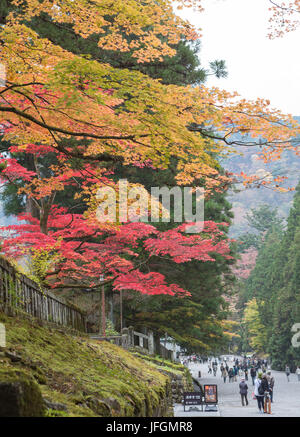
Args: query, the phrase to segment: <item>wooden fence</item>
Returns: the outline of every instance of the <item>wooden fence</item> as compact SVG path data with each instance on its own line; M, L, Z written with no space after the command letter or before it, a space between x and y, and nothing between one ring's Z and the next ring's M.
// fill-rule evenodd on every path
M39 319L55 323L60 325L69 326L80 331L86 332L86 321L85 314L78 308L53 294L47 290L41 291L38 285L24 275L17 272L13 266L7 261L0 257L0 309L6 312L9 309L20 309L33 316Z
M104 337L100 335L96 334L90 334L90 338L102 341L109 341L125 349L135 348L135 347L152 355L156 354L162 357L171 361L175 361L176 360L174 352L168 349L161 344L155 343L153 333L152 331L148 330L147 334L134 331L133 326L128 328L123 328L122 335L116 336L110 336Z

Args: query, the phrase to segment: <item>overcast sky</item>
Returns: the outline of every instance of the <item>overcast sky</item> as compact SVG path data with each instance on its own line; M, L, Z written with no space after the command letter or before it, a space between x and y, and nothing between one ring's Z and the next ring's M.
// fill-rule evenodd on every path
M294 115L300 115L300 61L299 57L300 35L300 30L288 34L283 38L271 40L267 37L269 12L267 8L271 5L268 0L203 0L206 12L196 13L191 11L180 13L198 27L202 28L201 64L204 68L214 59L225 59L229 75L227 79L218 79L211 77L206 84L215 86L231 91L238 91L244 98L254 99L258 97L269 99L273 107Z

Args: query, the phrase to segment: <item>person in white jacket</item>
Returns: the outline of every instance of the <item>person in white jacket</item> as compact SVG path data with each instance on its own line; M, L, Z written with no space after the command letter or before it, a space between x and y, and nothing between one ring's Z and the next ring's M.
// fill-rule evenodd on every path
M259 393L259 388L261 384L262 378L262 373L260 372L257 377L255 381L254 388L254 393L257 400L259 412L263 413L264 411L264 393L262 394Z
M297 366L296 373L298 377L298 381L300 382L300 370L299 366Z

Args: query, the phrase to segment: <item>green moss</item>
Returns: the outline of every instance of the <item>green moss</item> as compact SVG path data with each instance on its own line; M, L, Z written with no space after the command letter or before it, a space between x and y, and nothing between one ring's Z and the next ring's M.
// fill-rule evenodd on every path
M44 416L45 410L44 402L39 387L27 371L6 367L0 368L0 415L2 417L7 415L16 416L33 417Z
M33 320L21 317L13 318L0 313L0 321L6 325L7 347L16 352L23 359L18 363L6 363L11 368L19 368L24 370L36 380L44 397L53 402L63 403L68 407L68 416L151 416L164 399L168 388L169 378L157 370L155 363L146 363L145 360L108 342L100 342L89 340L86 336L76 337L57 329L41 326ZM60 414L54 412L50 414Z
M184 366L180 363L173 362L165 360L158 356L153 357L153 356L141 353L134 350L134 355L144 360L149 366L154 368L173 379L180 375L182 380L182 383L184 387L185 391L193 391L193 386L194 388L192 376L189 370Z
M48 409L45 415L47 417L68 417L68 414L66 412L52 409Z
M140 352L133 351L133 354L147 362L148 364L156 368L169 371L172 373L177 374L182 374L188 371L186 367L179 363L172 362L167 360L163 360L162 358L158 356L154 357L153 356L139 353Z

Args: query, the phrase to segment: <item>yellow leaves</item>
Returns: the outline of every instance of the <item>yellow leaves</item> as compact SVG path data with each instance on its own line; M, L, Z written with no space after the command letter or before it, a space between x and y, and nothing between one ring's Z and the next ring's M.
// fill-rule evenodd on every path
M57 243L44 249L31 248L31 254L30 258L29 267L30 277L39 284L42 285L43 282L49 270L53 269L56 263L60 262L60 255L55 251L60 243L59 240Z
M250 344L255 350L259 352L264 350L265 344L266 346L267 336L266 329L261 320L260 309L266 304L263 301L259 303L257 302L256 297L247 302L244 312L243 324L246 326L250 335Z
M180 37L184 35L189 39L196 39L196 30L191 24L175 15L172 6L173 0L113 0L95 0L91 1L83 0L69 1L57 0L54 5L52 0L44 0L40 2L36 0L27 0L26 7L22 1L22 13L19 17L16 12L10 16L11 22L16 24L20 20L28 20L43 13L47 13L53 22L61 25L68 24L72 25L74 32L84 38L94 35L99 35L98 46L106 50L127 51L134 49L134 56L141 62L157 59L172 53L171 45L179 41ZM200 4L200 1L181 1L182 5L189 6ZM125 36L134 36L134 43L129 45ZM157 43L157 50L153 51L153 41L155 36ZM158 39L161 34L166 38L165 43ZM147 38L150 31L154 36ZM19 4L19 0L15 0L14 4Z
M46 198L44 197L49 196L54 192L63 191L65 187L63 182L57 180L56 177L46 178L42 180L38 179L34 179L23 188L18 189L19 194L26 193L29 197L33 197L36 199Z
M223 332L225 336L229 337L230 339L235 338L239 338L240 336L240 335L234 332L228 331L229 329L233 329L239 327L240 323L236 321L232 320L222 320L220 323L220 324L224 330Z
M33 31L22 24L16 24L12 26L8 25L1 29L0 34L0 39L4 42L1 46L1 60L6 64L7 76L8 81L13 82L26 83L26 81L34 81L38 77L41 82L44 78L63 55L64 51L59 47L53 45L46 39L41 38Z
M129 45L127 41L120 35L120 34L116 33L111 35L103 37L98 43L98 46L107 50L117 51L117 50L121 52L127 52L131 49L138 48L139 46L138 42L134 42L134 44Z
M222 326L226 328L237 326L241 325L240 324L238 321L232 320L223 320L221 323Z
M293 119L270 107L269 100L246 101L237 94L215 88L167 86L138 72L113 68L109 65L94 61L86 57L76 56L56 46L19 22L17 16L11 16L10 22L0 32L3 60L7 65L9 84L14 84L15 88L2 89L2 95L0 121L10 121L15 129L6 132L5 139L12 141L22 149L23 144L32 143L58 148L54 138L58 138L67 144L70 138L85 140L85 145L74 152L80 156L96 158L104 154L127 165L146 162L156 168L166 168L174 157L178 163L177 180L179 184L191 185L197 181L204 182L208 192L222 189L230 180L217 174L217 164L214 157L233 152L235 145L231 146L232 138L237 132L254 141L264 138L260 156L265 162L280 158L282 151L288 148L300 152L290 145L289 140L299 134L300 128ZM181 34L193 30L188 24L174 15L170 1L166 0L124 0L64 1L56 1L58 8L53 8L53 2L28 0L24 16L27 20L47 10L55 22L72 24L76 32L85 37L92 33L99 34L99 45L122 51L133 50L133 55L140 62L151 61L175 53L169 44L177 41ZM244 176L244 186L258 181L257 175ZM178 5L196 7L200 2L183 0ZM104 19L110 16L110 24L103 34L98 32L107 25ZM123 36L124 32L136 37L126 40ZM37 185L37 189L48 193L48 188ZM199 131L189 129L190 125L200 126ZM4 108L15 109L16 113L4 112ZM162 42L158 35L165 35Z
M236 338L240 338L241 336L239 334L233 333L226 331L224 331L224 335L229 337L231 339Z
M295 189L289 188L279 187L278 185L278 191L282 192L283 193L290 192L288 191L292 191Z
M179 10L184 8L193 8L201 12L202 11L204 10L203 6L201 5L202 1L200 0L177 0L176 3L178 3L177 9L179 9Z

